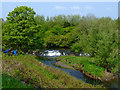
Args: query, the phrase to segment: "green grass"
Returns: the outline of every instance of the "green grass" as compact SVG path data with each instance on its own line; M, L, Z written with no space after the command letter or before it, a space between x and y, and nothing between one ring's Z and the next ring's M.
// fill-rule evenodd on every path
M15 77L10 77L10 76L4 73L3 75L2 73L2 84L3 88L34 88L32 85L23 83L18 79L14 78Z
M96 66L93 62L93 60L94 58L87 57L83 56L85 57L73 56L63 56L56 58L61 61L61 62L71 66L74 66L76 68L80 68L81 65L84 65L83 70L88 72L89 73L94 76L101 77L102 77L105 70L105 68L98 66Z
M63 71L53 68L44 64L40 62L36 56L30 55L23 55L13 56L9 56L5 54L3 54L3 62L2 60L3 66L3 73L5 73L9 74L9 75L14 77L31 84L35 87L52 88L100 88L103 86L101 85L97 85L95 86L84 82L79 80L74 77L70 76L68 73L64 73Z

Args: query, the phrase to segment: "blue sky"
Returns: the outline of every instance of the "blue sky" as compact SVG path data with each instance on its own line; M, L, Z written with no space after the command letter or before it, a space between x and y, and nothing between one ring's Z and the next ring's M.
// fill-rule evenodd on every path
M60 14L69 15L79 14L81 16L86 16L86 14L93 14L97 17L108 17L108 16L112 18L113 19L117 19L118 15L118 2L2 2L2 17L5 21L6 19L6 18L9 12L13 11L16 6L27 6L33 8L33 9L36 13L36 14L40 15L44 15L45 17L48 16L56 16Z

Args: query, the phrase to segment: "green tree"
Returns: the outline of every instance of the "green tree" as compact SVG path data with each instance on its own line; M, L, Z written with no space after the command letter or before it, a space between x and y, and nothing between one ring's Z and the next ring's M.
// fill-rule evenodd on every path
M68 14L67 19L71 26L75 26L78 25L81 19L80 15L69 15Z
M45 46L50 47L69 47L70 46L72 41L71 36L71 32L73 28L72 27L62 28L59 26L57 25L55 26L49 30L45 32L45 37L44 35L45 39L44 37L45 45Z
M39 16L41 15L37 15L36 17L35 15L35 20L37 24L44 24L45 23L45 19L43 15Z
M96 63L96 65L99 65L104 67L110 70L111 70L117 65L118 59L118 53L117 55L118 49L118 26L116 22L116 20L112 20L112 19L108 17L97 19L98 18L93 18L87 17L89 18L84 17L83 20L81 20L80 24L75 28L76 29L72 31L73 35L76 39L75 38L76 43L75 43L70 47L77 52L82 51L84 53L89 53L94 57L96 57L96 60L93 62Z
M32 49L34 47L35 43L34 44L35 40L35 36L37 32L38 34L39 29L38 31L37 27L40 28L40 26L35 23L35 21L34 17L35 13L32 8L25 6L19 6L21 7L16 7L11 13L10 11L7 18L7 22L8 22L5 26L4 24L3 31L3 46L5 43L6 47L10 47L16 49L14 48L18 49L18 48L23 50L26 51L29 49Z

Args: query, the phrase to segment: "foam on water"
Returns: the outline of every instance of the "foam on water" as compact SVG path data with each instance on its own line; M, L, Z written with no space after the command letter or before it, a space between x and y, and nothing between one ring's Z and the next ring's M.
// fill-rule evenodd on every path
M63 56L72 54L74 53L64 51L56 50L46 50L42 51L42 52L40 56ZM81 53L79 54L78 52L78 56L92 56L88 53L83 53L85 54Z
M58 51L60 50L48 50L44 51L41 55L42 56L61 56L62 54Z

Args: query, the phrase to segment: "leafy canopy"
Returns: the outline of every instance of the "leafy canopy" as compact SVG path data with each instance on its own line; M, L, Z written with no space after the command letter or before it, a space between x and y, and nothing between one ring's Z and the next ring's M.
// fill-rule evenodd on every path
M39 30L37 29L41 26L40 25L36 25L34 18L35 13L36 14L33 10L32 8L25 6L19 6L21 7L17 7L11 12L9 12L7 19L8 24L7 22L7 24L3 26L3 44L8 45L5 47L17 48L17 50L19 46L19 49L25 50L32 49L35 44L34 42L37 42L33 39L35 39L36 34ZM9 43L9 45L6 44Z

